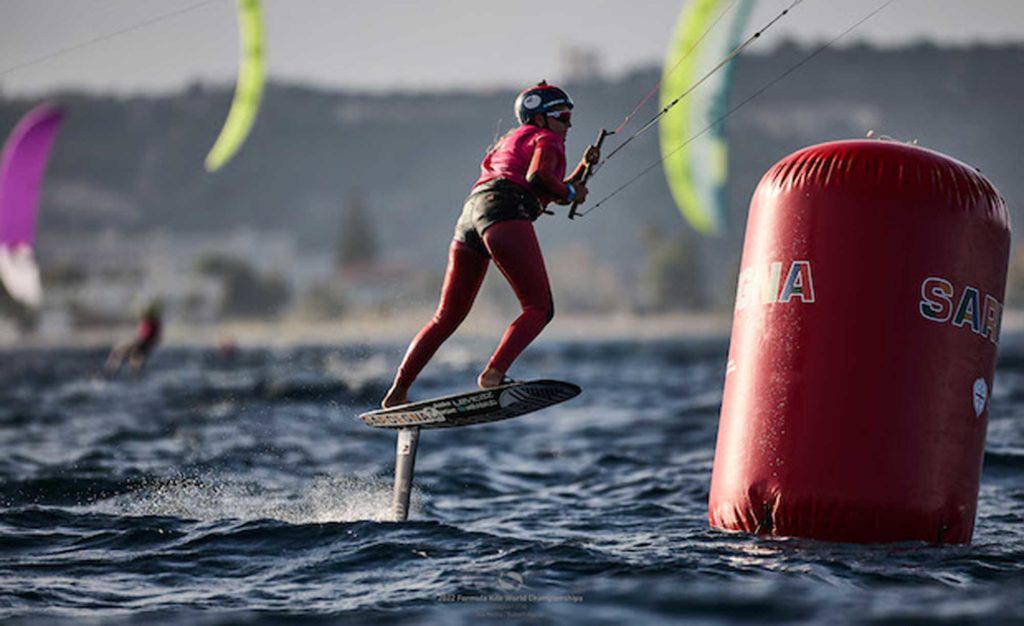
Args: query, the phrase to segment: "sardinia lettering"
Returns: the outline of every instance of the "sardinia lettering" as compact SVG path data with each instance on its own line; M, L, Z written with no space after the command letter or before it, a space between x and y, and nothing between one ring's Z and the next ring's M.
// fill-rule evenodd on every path
M745 268L740 274L736 300L736 309L740 310L752 304L784 304L797 301L812 304L815 300L814 288L810 261L798 260L792 262L783 276L783 262L773 262L766 265Z
M938 323L949 323L954 327L967 328L996 344L998 343L1002 310L1002 304L995 298L970 285L964 286L958 297L956 289L951 281L938 277L928 277L921 283L921 300L919 304L919 312L925 319Z

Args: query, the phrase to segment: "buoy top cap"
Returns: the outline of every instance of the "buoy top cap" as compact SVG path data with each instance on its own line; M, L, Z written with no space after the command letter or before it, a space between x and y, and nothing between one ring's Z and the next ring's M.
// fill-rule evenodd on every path
M757 191L801 191L842 187L873 191L894 197L912 193L917 200L927 195L936 209L965 210L993 220L1009 230L1009 213L1004 198L979 170L943 153L927 148L898 141L873 139L852 139L822 143L801 149L781 159L763 176Z

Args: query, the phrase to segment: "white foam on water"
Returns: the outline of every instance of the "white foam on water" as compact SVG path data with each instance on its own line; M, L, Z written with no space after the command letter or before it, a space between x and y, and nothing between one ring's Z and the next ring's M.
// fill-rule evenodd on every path
M315 478L298 492L269 491L260 483L226 480L208 476L183 476L174 478L140 482L137 490L90 505L88 509L104 513L134 517L145 516L169 516L203 521L271 519L293 524L306 524L361 521L390 521L393 485L390 480L379 477L323 476ZM411 503L414 512L420 508L421 494L415 489Z

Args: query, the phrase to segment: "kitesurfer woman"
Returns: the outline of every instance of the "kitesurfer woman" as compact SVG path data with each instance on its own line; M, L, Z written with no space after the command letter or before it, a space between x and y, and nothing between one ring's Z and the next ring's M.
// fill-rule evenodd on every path
M453 333L469 313L492 258L521 303L522 313L512 322L477 381L480 388L494 387L502 383L511 364L553 317L554 310L547 273L532 222L540 216L551 202L563 205L583 202L587 196L583 166L598 162L601 152L591 145L572 174L566 179L565 138L571 125L573 101L564 90L543 82L518 94L513 108L521 125L503 136L483 159L480 176L466 200L449 249L448 265L436 314L413 339L396 374L394 382L381 403L384 408L406 403L409 387L442 343Z

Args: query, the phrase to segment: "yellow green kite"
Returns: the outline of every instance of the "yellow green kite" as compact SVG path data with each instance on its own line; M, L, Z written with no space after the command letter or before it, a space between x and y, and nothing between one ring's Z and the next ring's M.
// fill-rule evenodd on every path
M673 197L681 213L696 230L703 234L721 233L725 225L726 208L727 150L724 123L715 123L726 114L726 99L732 64L711 75L660 119L660 140L664 171ZM682 10L664 67L660 106L666 107L700 80L739 45L754 0L690 0Z
M259 0L237 0L241 50L240 63L235 92L227 119L214 145L207 156L205 162L206 169L211 172L216 171L232 158L244 142L257 116L263 91L265 75L265 52L263 19Z

